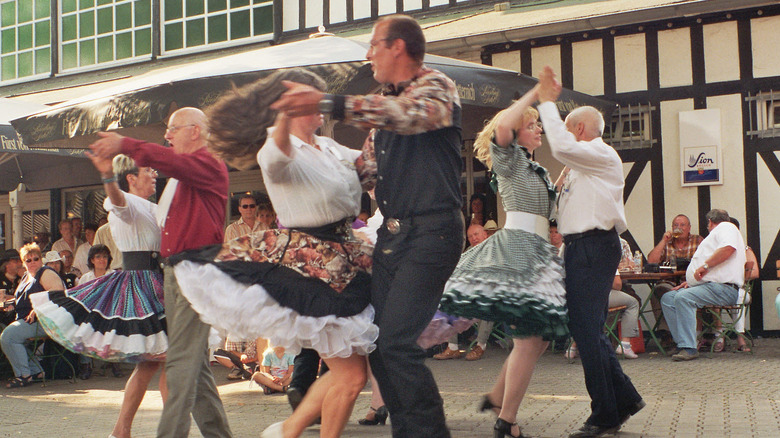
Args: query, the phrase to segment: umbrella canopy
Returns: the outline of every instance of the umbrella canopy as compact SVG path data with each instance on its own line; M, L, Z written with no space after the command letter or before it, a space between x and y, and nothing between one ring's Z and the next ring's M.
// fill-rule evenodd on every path
M26 144L31 147L84 148L97 138L95 133L102 130L116 130L121 134L149 141L162 142L166 119L176 109L186 106L206 108L224 92L234 86L241 86L261 78L279 69L302 67L322 76L328 84L328 91L337 94L363 94L372 92L378 87L365 60L368 44L332 36L326 36L280 45L267 47L178 67L147 73L96 93L71 100L29 117L13 120L13 126L22 134ZM426 55L424 63L445 73L457 82L464 110L464 132L472 132L480 128L487 117L507 106L536 83L535 79L511 71L434 55ZM615 104L565 89L560 102L562 110L581 105L594 105L609 115Z
M84 156L83 150L71 149L31 149L26 146L10 124L10 120L49 108L43 105L12 99L0 98L0 191L7 192L16 189L20 183L24 183L29 190L39 190L86 185L99 183L100 180L89 159Z

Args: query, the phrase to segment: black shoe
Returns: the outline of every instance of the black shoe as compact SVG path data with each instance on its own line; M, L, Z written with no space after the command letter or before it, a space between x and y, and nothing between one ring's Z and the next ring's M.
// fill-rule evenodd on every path
M304 396L304 392L295 387L289 387L286 391L288 402L294 412L300 404Z
M91 377L92 373L92 368L90 364L81 364L80 367L79 378L83 380L87 380Z
M620 425L610 427L606 427L593 425L586 423L577 431L569 435L569 438L593 438L600 437L604 435L613 433L619 431Z
M646 406L646 402L641 399L639 401L633 404L621 415L620 422L621 427L631 416L636 414Z
M494 438L503 438L507 437L514 438L525 438L521 431L519 431L518 435L512 435L512 427L517 425L517 423L510 423L500 418L498 418L494 426Z
M112 363L111 366L111 370L114 377L119 378L124 376L119 363Z
M371 426L380 424L385 425L389 413L386 407L384 405L376 409L370 406L371 413L370 411L369 415L373 412L373 418L369 419L368 415L363 419L359 420L359 425L369 425Z
M479 412L483 412L487 410L491 410L498 415L499 412L494 411L496 410L500 411L501 407L495 405L490 401L489 396L488 394L485 394L479 407Z

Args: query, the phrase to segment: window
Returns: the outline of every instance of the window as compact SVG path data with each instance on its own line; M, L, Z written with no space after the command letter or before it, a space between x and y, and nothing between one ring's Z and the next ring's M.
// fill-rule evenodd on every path
M51 69L50 0L17 0L0 3L0 82L13 81L18 79L50 74Z
M769 92L765 93L760 93L754 96L749 96L744 99L749 103L750 123L750 130L746 133L751 136L756 136L760 138L780 137L780 92Z
M152 17L151 0L61 0L60 27L60 64L62 72L106 63L136 59L150 56L152 48Z
M48 210L35 210L31 211L23 211L22 216L22 238L24 242L32 242L35 233L45 233L50 236L49 231L50 222Z
M217 44L226 44L243 40L271 39L273 31L273 0L165 0L162 7L163 32L162 37L162 53L167 53Z
M621 107L613 113L610 121L606 125L603 137L607 143L613 146L616 150L620 150L644 148L650 148L655 142L652 135L651 112L656 109L649 105L630 105L626 107Z

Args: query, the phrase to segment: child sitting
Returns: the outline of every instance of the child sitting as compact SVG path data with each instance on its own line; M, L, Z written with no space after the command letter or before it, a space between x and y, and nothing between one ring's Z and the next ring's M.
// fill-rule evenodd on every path
M260 371L255 372L252 377L252 380L259 384L263 389L265 394L285 392L292 378L293 370L294 356L290 354L285 353L285 347L277 346L267 350L263 355L263 359Z

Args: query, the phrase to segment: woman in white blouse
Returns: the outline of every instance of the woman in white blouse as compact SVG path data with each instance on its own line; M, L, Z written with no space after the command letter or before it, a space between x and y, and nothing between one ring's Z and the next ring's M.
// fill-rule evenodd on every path
M374 309L369 303L372 246L353 236L350 226L359 212L362 187L360 175L369 175L374 163L365 161L361 151L352 150L328 138L314 135L324 121L320 114L294 118L281 114L271 117L253 117L255 112L263 111L285 91L282 80L306 83L325 90L325 82L314 74L301 70L279 72L260 82L230 93L208 111L211 131L210 144L215 153L229 159L224 149L214 150L215 143L233 149L235 120L251 124L246 137L257 135L274 119L274 126L268 129L267 140L257 154L265 186L283 229L254 232L228 242L218 248L209 248L173 261L182 292L205 322L217 328L244 338L262 337L294 354L304 347L316 350L331 370L316 381L292 415L286 421L273 424L263 432L262 437L297 437L320 416L322 420L321 437L338 437L350 416L355 399L365 385L367 373L366 357L374 348L378 330L373 323Z

